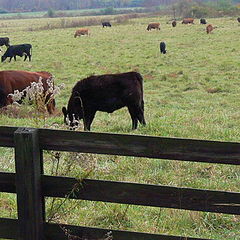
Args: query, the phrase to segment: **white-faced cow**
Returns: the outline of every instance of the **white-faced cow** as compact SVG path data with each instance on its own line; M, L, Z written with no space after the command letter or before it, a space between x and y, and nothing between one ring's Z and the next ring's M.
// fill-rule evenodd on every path
M110 22L102 22L103 29L105 27L111 27L111 26Z
M86 35L90 35L90 32L88 28L81 28L77 30L76 31L74 35L75 39L77 36Z
M84 130L89 130L92 122L97 111L111 113L123 107L127 107L132 119L132 129L136 129L139 122L144 125L146 124L144 117L143 83L142 76L136 72L126 72L128 73L113 74L109 74L89 77L77 82L72 91L67 108L63 107L62 111L64 115L64 122L68 124L67 118L71 127L72 126L76 125L74 119L78 120L83 119L84 125Z
M207 23L206 19L202 18L200 20L200 24L207 24Z
M185 18L184 20L183 18L182 24L194 24L194 19L192 18Z
M155 29L160 30L160 23L152 23L148 24L147 30L150 31L151 29Z

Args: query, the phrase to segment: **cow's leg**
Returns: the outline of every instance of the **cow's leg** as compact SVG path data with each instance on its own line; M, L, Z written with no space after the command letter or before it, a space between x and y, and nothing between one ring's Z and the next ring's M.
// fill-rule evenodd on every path
M12 57L11 56L9 62L11 62Z
M134 106L128 106L128 108L132 121L132 130L133 130L137 129L138 121L136 110L136 107Z
M84 123L84 130L86 131L90 131L90 128L95 115L96 111L86 112L85 110L84 115L83 121Z
M16 56L15 54L14 59L16 62Z
M47 110L49 114L53 114L55 110L55 106L56 104L54 99L49 99L51 98L51 94L48 94L46 97L45 103L46 105Z
M146 125L145 119L144 116L144 101L142 101L141 104L141 106L139 110L138 119L139 120L141 124Z
M31 61L31 54L29 54L28 57L29 57L29 61Z
M24 56L24 61L26 61L27 57L26 53Z

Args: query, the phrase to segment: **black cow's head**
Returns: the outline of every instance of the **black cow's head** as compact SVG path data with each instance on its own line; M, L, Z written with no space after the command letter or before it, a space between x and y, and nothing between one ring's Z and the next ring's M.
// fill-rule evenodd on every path
M4 62L5 61L7 57L4 55L1 57L1 62Z
M68 107L63 107L62 110L64 117L64 122L65 124L70 126L71 127L77 127L79 123L79 120L83 119L83 111L81 98L77 92L73 92L71 96L68 103Z

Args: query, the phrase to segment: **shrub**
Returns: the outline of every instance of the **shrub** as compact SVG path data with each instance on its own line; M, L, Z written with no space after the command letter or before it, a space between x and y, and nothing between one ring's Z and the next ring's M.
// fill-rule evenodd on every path
M116 13L116 12L113 7L110 7L106 8L102 10L101 9L101 14L106 15L112 15Z
M0 14L4 14L9 12L8 11L4 9L0 9Z
M55 13L53 9L48 9L47 14L47 16L51 18L55 16Z
M192 6L191 13L192 17L197 18L205 17L209 15L209 12L207 8L198 6L194 6L193 8ZM189 13L188 14L189 16Z

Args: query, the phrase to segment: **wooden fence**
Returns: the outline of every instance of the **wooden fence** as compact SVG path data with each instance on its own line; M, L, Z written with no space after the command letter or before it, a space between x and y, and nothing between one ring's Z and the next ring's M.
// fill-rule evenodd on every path
M7 127L0 127L0 147L8 147L15 148L15 163L16 173L0 173L0 192L17 193L18 219L0 218L0 238L27 240L55 240L70 239L62 229L68 229L74 235L83 240L95 240L102 239L110 230L114 240L199 240L204 238L184 237L124 231L66 225L49 224L45 222L45 212L44 197L56 197L63 198L67 195L71 198L95 201L170 208L240 215L240 192L233 192L215 191L185 188L107 181L84 179L79 190L70 196L69 194L79 180L72 178L47 176L43 174L43 150L48 150L128 156L134 156L151 158L225 164L240 165L240 143L170 138L129 135L83 132L77 132L43 129L38 129Z

